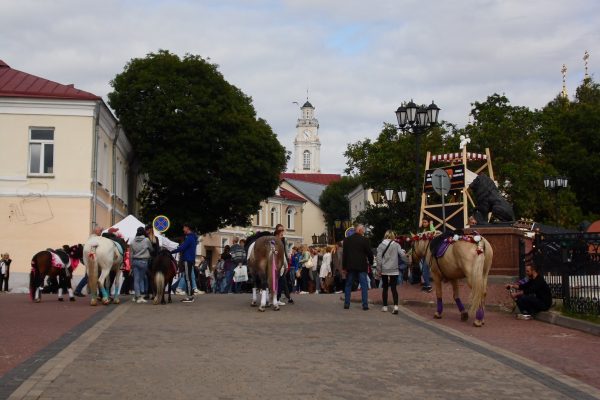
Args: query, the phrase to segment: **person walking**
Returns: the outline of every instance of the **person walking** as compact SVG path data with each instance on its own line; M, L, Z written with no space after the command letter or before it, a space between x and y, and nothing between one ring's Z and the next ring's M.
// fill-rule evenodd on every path
M338 242L332 249L332 271L334 279L334 290L336 294L341 294L345 287L345 281L346 271L342 267L342 257L343 253L342 242Z
M136 232L136 236L130 245L130 249L131 262L134 278L134 288L135 294L134 301L137 303L147 303L146 299L141 295L145 293L147 297L147 286L148 288L147 276L148 264L150 260L153 249L152 244L146 236L145 228L139 227Z
M181 257L186 283L186 291L187 295L184 299L180 300L185 303L190 303L194 302L193 289L192 283L193 281L192 273L196 255L197 237L193 231L190 224L187 223L183 225L183 232L185 235L185 239L176 249L171 251L172 254L181 253Z
M239 243L240 239L237 237L233 237L233 243L230 249L231 258L233 265L234 271L237 267L241 267L246 260L247 256L246 257L246 252L243 246ZM242 282L234 282L232 287L234 293L241 293Z
M331 265L332 261L332 248L328 245L322 257L321 265L319 273L319 278L321 281L321 285L322 291L328 293L331 288L325 287L325 280L332 275Z
M395 241L396 236L393 231L389 230L385 232L383 240L377 248L377 273L381 276L382 284L382 300L383 304L382 311L387 313L388 309L388 288L391 288L392 295L394 306L392 314L398 314L398 295L397 288L400 271L399 268L400 263L407 263L408 259L400 244Z
M234 264L232 260L231 249L229 245L225 245L223 252L221 255L221 260L223 260L223 281L221 285L221 294L228 294L231 290L233 278L234 268Z
M287 253L287 246L286 241L284 236L285 230L284 226L281 224L277 224L273 235L281 240L284 250L284 273L279 275L278 285L277 296L278 305L283 305L288 304L281 301L281 296L283 292L287 298L289 304L293 304L294 302L291 297L289 281L290 269L290 258Z
M368 266L373 264L374 255L368 239L364 237L365 227L362 223L355 226L355 233L343 241L342 267L347 271L345 286L344 309L349 309L352 284L356 275L358 277L361 289L362 305L363 310L369 310L368 303L368 283L367 278Z

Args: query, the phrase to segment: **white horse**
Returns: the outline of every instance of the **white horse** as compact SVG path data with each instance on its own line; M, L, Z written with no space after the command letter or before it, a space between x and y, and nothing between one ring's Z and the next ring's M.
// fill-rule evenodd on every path
M114 303L119 304L120 281L122 273L121 268L123 261L123 252L127 249L119 249L120 245L110 239L99 236L91 236L84 246L83 254L84 258L84 262L87 268L89 293L91 297L90 305L94 306L97 305L97 289L99 284L102 295L102 301L105 305L109 304L109 292L105 287L105 282L111 271L115 271L114 289ZM100 275L98 278L98 268L100 268Z

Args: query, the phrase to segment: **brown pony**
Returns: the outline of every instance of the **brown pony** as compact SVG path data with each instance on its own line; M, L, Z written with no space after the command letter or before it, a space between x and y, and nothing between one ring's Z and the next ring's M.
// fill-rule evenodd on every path
M414 260L418 261L424 259L429 265L434 281L437 300L437 309L433 317L438 319L442 317L443 306L442 295L442 281L450 281L453 289L453 296L461 315L461 320L468 321L469 315L463 305L459 296L458 279L467 278L467 283L471 289L469 313L475 314L474 326L481 327L484 323L484 309L487 286L487 279L492 264L493 252L492 248L488 241L479 235L450 236L448 248L443 256L437 257L432 254L431 244L433 239L439 236L441 232L434 232L430 233L422 233L412 237L412 251Z
M260 237L250 246L248 254L248 273L252 275L254 283L252 301L251 306L257 306L257 290L260 290L261 298L260 304L258 310L264 312L268 302L269 290L272 290L272 303L275 311L279 310L277 298L277 286L282 268L285 262L284 249L282 241L274 236L269 235Z
M166 304L164 296L165 290L165 286L168 286L168 303L172 303L171 296L171 289L172 281L176 273L177 269L176 263L171 254L168 250L162 249L153 260L151 270L152 281L154 284L154 290L155 296L152 301L154 305L162 304Z
M82 260L83 252L83 246L79 244L72 246L64 245L62 249L40 251L33 256L31 262L31 268L29 284L30 299L38 304L41 300L41 289L47 275L52 280L58 279L59 286L58 293L58 300L63 302L63 293L68 292L70 301L75 301L75 299L71 284L72 275L73 271Z

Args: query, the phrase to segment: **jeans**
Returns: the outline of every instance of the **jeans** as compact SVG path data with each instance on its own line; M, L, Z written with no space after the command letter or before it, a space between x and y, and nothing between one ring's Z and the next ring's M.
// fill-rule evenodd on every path
M534 315L541 311L547 311L550 307L545 307L541 300L540 300L534 295L522 295L516 299L517 305L522 314Z
M178 279L176 289L180 289L184 291L186 290L186 280L184 276L184 274L181 274L180 278ZM195 276L195 272L193 268L192 271L192 290L195 290L197 287Z
M233 277L234 272L231 268L230 270L226 270L225 273L224 281L221 288L221 293L229 293L231 290L231 285Z
M80 294L84 287L87 285L88 281L88 277L87 272L79 282L77 286L76 285L75 293Z
M144 259L132 259L132 265L134 276L134 286L135 296L139 297L141 293L147 293L147 276L148 260Z
M424 258L420 262L422 273L424 285L425 287L429 287L431 286L430 279L430 268Z
M321 279L318 272L313 270L312 273L313 280L315 281L315 289L317 293L321 291Z
M349 306L350 304L351 289L355 277L358 273L358 277L361 290L362 304L362 308L368 308L368 289L367 272L349 271L348 270L347 274L345 286L345 297L344 304Z

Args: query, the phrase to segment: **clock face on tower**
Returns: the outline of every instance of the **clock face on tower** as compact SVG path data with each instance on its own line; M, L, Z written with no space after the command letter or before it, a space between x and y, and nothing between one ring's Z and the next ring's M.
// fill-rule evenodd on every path
M308 130L304 130L304 132L303 132L306 139L307 137L307 140L310 136L310 130L306 129Z

